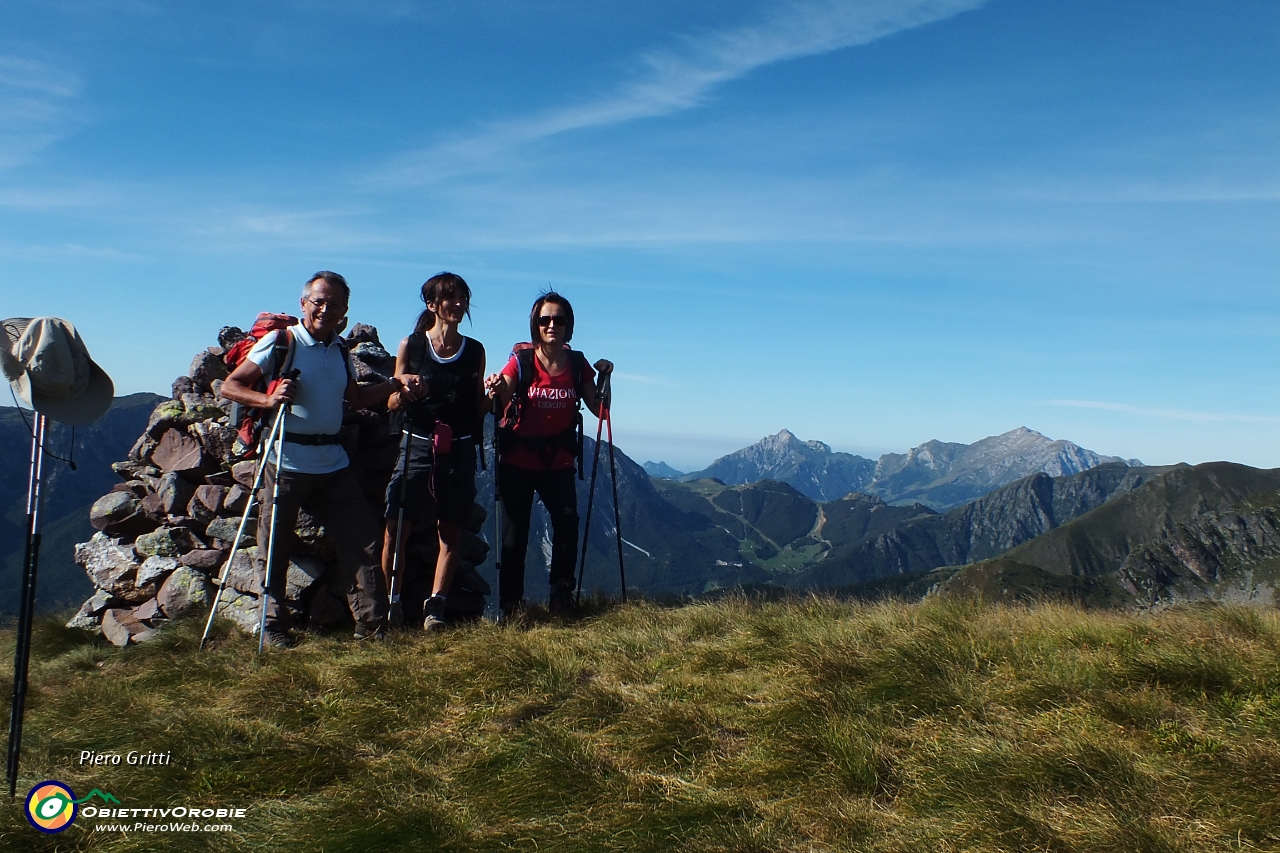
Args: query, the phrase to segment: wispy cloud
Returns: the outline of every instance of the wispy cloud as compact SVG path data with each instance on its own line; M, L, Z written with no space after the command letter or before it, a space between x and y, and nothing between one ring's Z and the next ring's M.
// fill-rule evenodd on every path
M0 170L12 167L26 160L38 151L60 138L65 132L68 105L79 94L80 86L77 76L37 61L10 55L0 55Z
M488 168L499 155L515 147L573 131L677 113L702 105L714 90L763 66L876 41L892 34L951 17L983 5L987 0L870 0L856 4L841 0L795 1L780 6L762 22L729 30L680 37L673 46L649 51L638 56L634 75L618 84L607 96L545 111L494 126L486 132L401 156L380 172L377 181L386 184L425 183Z
M1280 424L1280 417L1223 413L1199 412L1176 409L1158 409L1111 402L1064 399L1051 399L1043 402L1049 405L1121 412L1149 417L1187 421L1197 423L1221 423L1226 422L1249 423L1273 423Z

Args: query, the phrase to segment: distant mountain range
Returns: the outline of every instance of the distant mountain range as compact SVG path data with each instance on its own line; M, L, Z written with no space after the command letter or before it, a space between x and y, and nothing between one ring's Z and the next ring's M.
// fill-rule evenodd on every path
M822 441L803 441L785 429L748 447L722 457L703 470L680 476L684 482L712 478L730 485L742 485L766 479L784 482L814 500L835 500L855 491L876 496L891 504L918 503L936 510L952 509L1007 484L1036 473L1065 477L1107 463L1123 462L1134 467L1142 464L1139 460L1100 455L1066 440L1052 440L1033 430L1022 426L1001 435L985 438L970 445L932 440L901 454L887 453L874 462L856 455L834 451Z
M87 540L95 532L89 522L89 508L96 499L122 481L111 468L111 463L123 460L145 426L155 406L166 398L143 392L115 399L106 414L92 425L74 429L76 470L46 454L41 547L36 601L41 609L56 609L77 605L94 591L83 570L73 560L74 544ZM30 430L31 413L11 407L0 407L0 500L0 613L16 613L20 601L26 534L26 507L32 438ZM47 451L65 457L72 446L72 428L53 423L46 444Z
M676 479L683 476L684 472L680 471L661 461L657 462L650 461L646 461L642 467L649 476L666 479Z
M920 596L931 590L993 598L1060 594L1096 603L1143 606L1199 598L1270 601L1280 581L1280 471L1263 471L1229 463L1155 468L1102 456L1023 428L969 445L930 442L904 454L886 454L877 463L781 432L679 480L651 476L671 466L643 468L614 448L627 588L657 598L706 594L738 587ZM72 559L72 544L90 536L89 505L120 481L109 465L124 458L162 396L145 394L117 399L104 419L75 433L77 472L54 459L48 468L39 603L42 610L70 607L89 593L89 583ZM14 612L21 573L29 433L17 409L0 409L0 496L0 611ZM607 454L602 453L591 517L584 589L617 593L621 582ZM534 515L527 575L531 599L544 598L550 540L546 516L540 507ZM478 473L479 498L491 511L485 533L493 540L492 466ZM69 429L56 427L49 446L61 456L71 440ZM580 513L585 517L589 474L578 483ZM493 582L492 557L480 570ZM965 494L975 498L947 510ZM761 472L791 479L757 478ZM595 448L588 436L586 458Z

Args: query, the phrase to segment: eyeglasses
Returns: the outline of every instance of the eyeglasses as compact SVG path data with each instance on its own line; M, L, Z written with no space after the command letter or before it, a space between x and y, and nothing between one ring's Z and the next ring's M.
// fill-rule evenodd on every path
M567 318L560 315L540 315L536 321L540 327L548 327L554 323L560 326L567 326L568 322Z
M345 302L322 299L318 300L307 296L306 301L310 303L316 310L322 311L328 309L332 309L338 311L345 311L348 307Z

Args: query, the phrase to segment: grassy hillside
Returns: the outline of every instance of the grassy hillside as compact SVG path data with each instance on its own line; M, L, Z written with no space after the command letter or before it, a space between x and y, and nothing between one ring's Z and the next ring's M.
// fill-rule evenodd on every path
M606 610L579 624L535 623L519 628L482 624L436 636L401 635L380 646L315 635L293 650L254 657L248 638L223 633L213 651L196 651L197 624L176 625L148 645L117 650L44 622L38 630L21 790L48 778L114 794L124 806L227 805L249 809L227 833L95 833L86 817L60 835L44 836L28 827L14 804L0 829L0 847L7 850L640 851L1195 851L1280 848L1280 613L1227 607L1172 610L1143 616L1079 611L1062 606L990 607L931 599L921 604L844 604L821 599L758 603L730 600L668 609L642 604ZM83 767L75 759L83 751L171 750L171 767ZM11 659L11 635L0 653Z

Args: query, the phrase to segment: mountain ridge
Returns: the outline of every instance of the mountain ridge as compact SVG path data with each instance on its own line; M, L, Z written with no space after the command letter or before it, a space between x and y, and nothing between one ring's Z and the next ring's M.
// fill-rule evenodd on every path
M785 482L815 500L836 500L853 491L874 495L890 503L919 503L941 511L952 509L1004 485L1035 473L1066 477L1108 462L1139 466L1141 460L1102 455L1066 440L1054 440L1023 426L997 436L990 436L969 445L931 440L909 450L906 454L888 453L873 461L860 456L834 451L825 442L800 439L787 429L718 459L703 470L683 475L682 482L713 477L733 486L769 479Z

